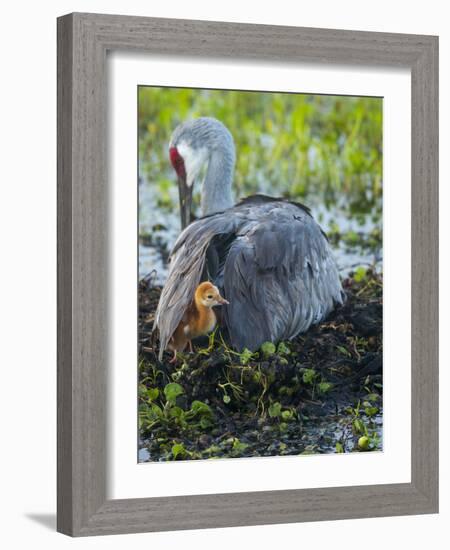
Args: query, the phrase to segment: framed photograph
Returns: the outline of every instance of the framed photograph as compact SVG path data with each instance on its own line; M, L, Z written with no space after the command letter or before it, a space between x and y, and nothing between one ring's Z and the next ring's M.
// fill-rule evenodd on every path
M438 283L438 37L74 13L58 19L58 531L74 536L310 521L396 515L438 512Z

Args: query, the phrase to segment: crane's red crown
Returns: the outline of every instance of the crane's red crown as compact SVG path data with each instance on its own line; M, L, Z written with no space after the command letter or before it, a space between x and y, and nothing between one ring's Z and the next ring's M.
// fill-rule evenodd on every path
M182 156L179 153L178 149L175 147L170 147L169 152L170 160L173 167L179 177L186 181L186 172L184 160Z

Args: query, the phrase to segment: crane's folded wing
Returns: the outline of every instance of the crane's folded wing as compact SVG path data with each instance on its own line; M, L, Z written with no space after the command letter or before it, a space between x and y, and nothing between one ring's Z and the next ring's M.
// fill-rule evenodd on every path
M342 303L342 291L336 266L327 241L320 228L310 217L296 214L292 209L284 210L283 214L261 220L245 234L238 237L232 244L225 263L224 278L224 294L231 304L226 307L226 321L233 347L239 350L246 348L256 351L264 341L276 342L291 338L308 329L310 325L323 319L333 308L336 303Z
M338 303L342 303L342 290L336 266L326 237L305 207L288 201L260 196L255 196L240 203L232 209L199 219L184 230L178 239L171 255L169 274L160 299L155 319L160 335L160 359L169 340L192 301L197 285L204 279L212 280L223 292L230 305L224 307L225 319L234 348L255 350L265 341L276 341L293 337L324 317Z

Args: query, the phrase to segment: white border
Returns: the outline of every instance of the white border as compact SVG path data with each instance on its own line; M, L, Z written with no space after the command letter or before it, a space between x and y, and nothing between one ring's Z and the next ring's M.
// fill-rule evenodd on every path
M108 57L109 85L109 141L108 145L112 219L111 224L111 348L108 353L112 364L108 389L108 498L131 498L267 490L408 482L411 478L410 433L411 419L410 334L411 199L410 146L411 126L410 72L405 70L355 68L308 64L285 64L188 59L177 61L167 57L115 52ZM137 129L136 104L138 84L233 89L292 91L311 93L384 96L384 410L384 451L380 453L359 453L344 455L325 455L138 464L136 442L136 351L137 181Z

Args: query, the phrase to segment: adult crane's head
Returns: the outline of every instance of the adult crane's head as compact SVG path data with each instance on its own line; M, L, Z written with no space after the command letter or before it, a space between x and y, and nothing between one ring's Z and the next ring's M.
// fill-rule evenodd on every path
M183 229L191 222L192 195L195 182L199 179L203 168L206 167L206 174L203 183L201 205L202 215L208 215L232 207L234 203L231 192L231 187L234 170L235 158L235 149L233 139L227 128L219 121L213 118L201 117L180 124L173 133L170 142L169 149L170 161L178 176L181 223Z

